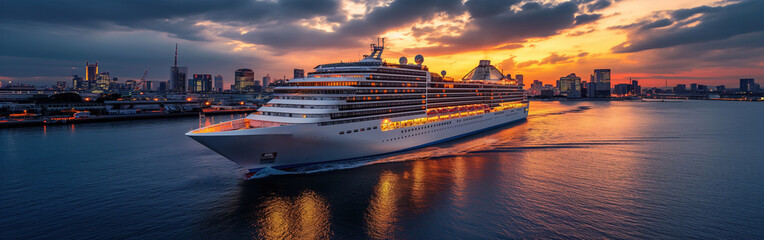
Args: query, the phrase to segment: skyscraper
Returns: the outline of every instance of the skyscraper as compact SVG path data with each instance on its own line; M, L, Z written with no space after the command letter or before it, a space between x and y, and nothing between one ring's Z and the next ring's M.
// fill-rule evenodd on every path
M187 67L178 67L178 56L177 54L178 50L178 46L176 43L175 54L175 59L173 67L171 67L171 78L170 82L172 91L177 93L181 93L186 91L186 80L188 69Z
M696 83L692 83L690 86L690 92L693 93L697 93L698 91L698 84Z
M159 84L158 91L162 92L166 92L167 90L167 82L163 81L159 82Z
M293 79L300 78L304 78L305 76L304 70L302 69L294 69L294 74Z
M222 92L224 87L223 86L223 76L221 75L216 75L214 78L214 91L217 92Z
M193 92L211 92L212 90L212 78L210 74L194 74L193 77Z
M755 83L753 78L748 78L744 79L740 79L740 92L752 92L754 87L754 85Z
M83 90L84 88L84 79L81 77L77 75L73 75L72 82L72 88L75 90Z
M262 83L263 85L263 89L265 89L270 85L271 81L271 78L268 73L267 75L263 77Z
M674 86L674 92L677 93L684 93L688 90L687 89L685 84L677 84L675 88Z
M519 74L517 75L516 76L517 84L519 85L523 85L523 82L524 76Z
M565 94L569 98L581 98L581 78L576 76L574 72L565 77L561 77L558 82L558 86L560 93Z
M85 75L82 86L82 89L89 90L95 87L95 83L98 72L99 74L98 65L98 61L94 64L89 64L89 62L86 62Z
M97 74L94 81L95 85L91 85L91 89L93 89L103 91L108 90L111 82L111 78L109 72L104 72Z
M239 69L235 71L235 83L236 89L234 90L241 91L252 91L254 87L254 71L250 69L248 69L242 68L244 69Z
M641 94L641 85L640 87L637 80L632 80L631 83L632 87L631 85L632 94L635 96L640 96Z
M593 80L596 84L595 97L605 98L610 97L611 89L611 82L610 84L611 76L611 69L594 69L594 78Z

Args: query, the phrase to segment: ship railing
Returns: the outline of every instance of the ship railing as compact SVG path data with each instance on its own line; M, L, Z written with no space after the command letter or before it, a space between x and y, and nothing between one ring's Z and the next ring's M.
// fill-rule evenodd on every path
M288 125L286 123L282 123L265 121L261 121L249 119L239 119L220 123L200 128L191 132L194 133L205 133L222 132L239 130L248 129L260 128L275 127L284 125Z

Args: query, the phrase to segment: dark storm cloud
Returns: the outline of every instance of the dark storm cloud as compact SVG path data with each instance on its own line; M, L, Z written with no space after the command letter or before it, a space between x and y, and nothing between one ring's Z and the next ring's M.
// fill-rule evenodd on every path
M630 30L627 41L613 48L615 53L637 52L646 50L671 47L689 44L702 43L727 39L738 35L764 31L764 23L761 19L761 14L764 10L764 1L756 0L750 0L717 7L702 7L677 10L669 13L673 19L669 20L660 20L649 22L645 22L632 26L625 26L619 27ZM670 21L683 21L670 26ZM697 17L691 17L697 14L702 14ZM697 24L692 26L689 24Z
M440 46L417 49L409 49L410 52L422 52L433 55L440 55L492 47L502 44L521 42L528 38L548 37L557 34L559 30L575 27L575 14L579 11L578 4L574 2L566 2L555 5L535 2L526 2L517 11L510 9L500 14L492 16L472 19L467 25L466 29L458 36L431 37L426 40L440 44Z
M117 1L76 0L62 1L32 0L28 1L9 1L4 3L0 9L0 21L7 23L24 23L56 25L91 29L100 31L121 30L152 30L167 33L174 37L190 40L210 40L201 32L203 28L194 24L203 21L221 22L241 26L272 21L291 22L300 19L305 19L317 16L327 16L329 20L335 19L339 6L337 0L283 0L276 2L237 0L219 0L215 1L201 0L139 0Z
M669 26L673 24L673 21L669 19L665 18L663 19L662 19L643 24L643 25L640 26L640 30L645 30L655 28L659 28Z
M611 6L612 2L608 0L599 0L597 1L587 5L586 6L587 11L592 12L604 9L610 6Z
M597 20L599 20L602 16L602 14L581 14L575 17L575 25L581 25L591 23Z

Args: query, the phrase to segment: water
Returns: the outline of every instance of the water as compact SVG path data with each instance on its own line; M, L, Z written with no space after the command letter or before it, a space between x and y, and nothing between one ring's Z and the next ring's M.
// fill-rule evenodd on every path
M741 102L685 101L681 102L531 102L531 115L527 121L443 144L386 157L299 169L297 174L271 171L246 181L243 170L182 134L199 124L195 118L0 129L0 239L59 238L71 239L108 238L170 239L251 238L392 238L417 239L574 238L644 238L764 239L764 104ZM221 121L236 116L217 116L211 121Z

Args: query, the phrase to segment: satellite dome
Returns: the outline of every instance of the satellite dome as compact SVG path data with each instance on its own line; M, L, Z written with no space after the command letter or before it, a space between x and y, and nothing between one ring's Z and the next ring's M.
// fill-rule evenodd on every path
M418 55L416 55L415 58L415 63L419 65L421 65L423 63L424 59L424 57L420 54Z
M406 65L408 62L406 57L402 57L399 59L399 63L402 65Z
M444 70L443 70L440 72L442 76L445 76L447 72Z

